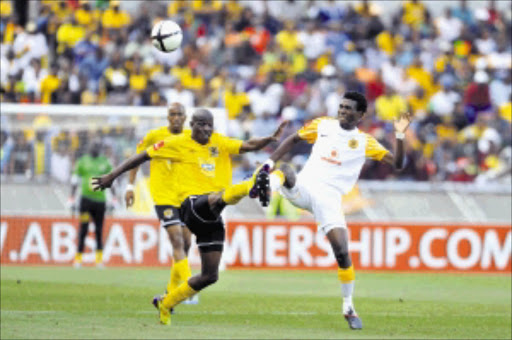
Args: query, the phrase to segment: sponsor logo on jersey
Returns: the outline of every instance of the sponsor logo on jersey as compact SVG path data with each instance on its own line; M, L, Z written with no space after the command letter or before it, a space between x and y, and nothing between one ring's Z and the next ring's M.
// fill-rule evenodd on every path
M348 144L350 148L355 149L358 147L358 141L356 139L353 139L349 140Z
M153 149L156 151L161 148L164 144L164 141L159 141L161 142L156 143L153 145Z

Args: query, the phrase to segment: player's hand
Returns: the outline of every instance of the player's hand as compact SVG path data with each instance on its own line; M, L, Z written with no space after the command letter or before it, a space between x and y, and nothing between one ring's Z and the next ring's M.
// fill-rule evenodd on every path
M403 113L398 119L394 120L394 128L396 132L399 132L404 133L410 125L412 118L410 113Z
M128 189L128 187L125 193L125 203L127 208L131 207L133 205L134 201L134 193L133 189Z
M274 141L278 141L281 136L283 132L285 127L289 124L290 121L288 120L284 120L279 126L274 133L273 132L272 138Z
M76 209L76 202L74 197L70 196L67 201L66 203L66 207L71 210L72 214L73 214Z
M102 191L107 188L111 187L112 184L114 179L109 174L106 175L98 177L93 177L91 180L91 186L94 192L95 191Z

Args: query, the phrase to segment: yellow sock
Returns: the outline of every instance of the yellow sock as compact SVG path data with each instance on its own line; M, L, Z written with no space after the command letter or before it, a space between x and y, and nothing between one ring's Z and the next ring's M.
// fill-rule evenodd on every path
M77 262L81 263L82 261L82 253L76 253L75 260L75 262Z
M96 251L95 258L96 263L101 263L102 261L102 252L103 251L100 250Z
M339 268L338 269L338 277L341 283L347 283L355 280L355 272L352 264L350 267L345 269Z
M249 194L249 192L253 185L254 182L252 178L251 180L244 181L234 185L227 187L222 194L223 201L230 205L233 205L239 202L243 198Z
M166 295L162 302L163 306L167 309L171 309L172 308L183 301L197 293L196 291L189 286L188 282L184 282L175 289Z
M190 267L188 261L188 257L174 263L171 269L170 275L170 279L167 286L167 291L170 292L178 287L180 283L189 279L191 275Z
M180 280L183 282L187 282L188 280L192 275L189 263L188 262L188 258L185 257L181 262L183 262L180 272Z

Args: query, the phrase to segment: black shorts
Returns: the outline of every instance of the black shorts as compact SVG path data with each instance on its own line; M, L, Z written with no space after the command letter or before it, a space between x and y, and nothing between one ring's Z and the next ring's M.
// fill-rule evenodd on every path
M169 205L155 205L155 210L159 220L160 220L160 226L166 228L171 225L183 225L180 216L180 210L178 207Z
M213 216L208 205L208 195L202 195L198 196L189 196L182 204L180 210L182 222L186 224L189 229L196 237L196 242L201 252L222 251L225 238L225 233L224 224L221 216Z
M92 218L97 228L101 228L102 227L106 209L106 202L101 202L95 201L83 196L81 196L79 208L80 215L80 219L81 223L85 223L89 222L90 218Z

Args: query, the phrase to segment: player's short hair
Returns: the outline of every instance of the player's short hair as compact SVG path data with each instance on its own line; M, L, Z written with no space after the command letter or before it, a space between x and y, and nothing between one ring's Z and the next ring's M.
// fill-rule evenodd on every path
M364 95L358 92L354 91L349 91L344 93L343 98L355 101L357 103L356 110L365 113L367 109L367 101Z

